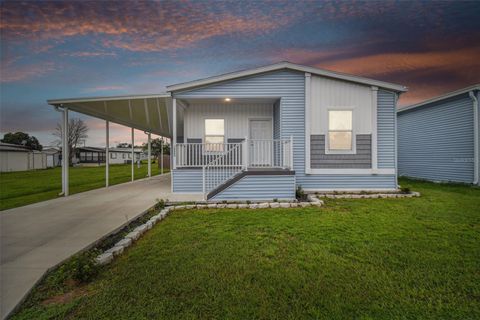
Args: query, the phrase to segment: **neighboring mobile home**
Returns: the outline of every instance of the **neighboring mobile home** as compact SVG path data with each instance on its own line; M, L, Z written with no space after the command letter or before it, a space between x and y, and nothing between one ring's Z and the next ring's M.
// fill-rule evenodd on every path
M167 87L168 92L160 94L48 100L49 104L64 110L64 122L68 117L68 109L105 119L108 133L108 120L172 139L172 191L176 193L203 193L208 200L248 200L293 199L298 186L309 192L322 191L397 190L396 165L396 108L398 95L406 90L405 86L284 62L273 65L231 73Z
M106 152L106 148L92 147L77 147L75 150L74 164L95 164L99 165L105 163ZM132 159L132 148L109 148L109 164L124 164L131 163ZM142 160L146 159L146 156L141 148L134 148L133 153L134 153L135 161Z
M29 148L24 146L6 143L0 143L0 172L6 172L23 171L39 169L47 169L47 155L41 151L33 150Z
M397 112L398 118L398 131L399 175L435 181L456 182L479 184L479 169L480 163L479 156L480 142L479 129L479 114L480 84L469 87L442 95L417 104L402 108Z

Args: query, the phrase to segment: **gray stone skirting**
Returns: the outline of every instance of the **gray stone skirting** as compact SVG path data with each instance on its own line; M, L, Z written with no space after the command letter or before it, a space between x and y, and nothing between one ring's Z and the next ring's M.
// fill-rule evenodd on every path
M315 206L319 207L323 205L323 201L314 195L307 195L308 202L269 202L246 204L248 203L216 203L204 204L182 205L167 206L156 215L152 217L145 223L137 227L129 233L121 240L117 242L114 246L96 257L95 262L99 265L106 265L113 261L113 258L123 253L125 249L132 245L137 240L147 231L151 229L156 224L167 217L169 213L176 210L195 209L215 209L219 208L236 209L254 209L277 208L291 208Z

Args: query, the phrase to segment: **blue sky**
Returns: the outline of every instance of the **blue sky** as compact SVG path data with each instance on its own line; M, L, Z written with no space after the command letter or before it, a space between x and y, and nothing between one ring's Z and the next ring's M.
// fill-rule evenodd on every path
M160 1L1 1L1 107L0 132L25 131L36 135L45 146L54 140L51 134L60 115L45 103L47 99L56 98L151 93L163 92L167 85L236 70L268 64L283 60L384 80L409 86L410 92L401 97L400 104L407 105L452 90L480 82L480 3L476 1L434 2L380 1ZM88 145L104 145L104 123L84 116L90 128ZM129 140L129 130L120 126L112 126L112 143ZM138 144L145 140L144 134L137 132Z

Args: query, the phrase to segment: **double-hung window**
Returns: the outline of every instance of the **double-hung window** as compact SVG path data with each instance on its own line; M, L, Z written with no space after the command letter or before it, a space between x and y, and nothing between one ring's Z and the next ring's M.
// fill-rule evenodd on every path
M225 134L224 119L205 119L205 151L210 152L223 152L224 150Z
M353 110L328 110L328 151L334 153L350 153L354 151L353 120Z

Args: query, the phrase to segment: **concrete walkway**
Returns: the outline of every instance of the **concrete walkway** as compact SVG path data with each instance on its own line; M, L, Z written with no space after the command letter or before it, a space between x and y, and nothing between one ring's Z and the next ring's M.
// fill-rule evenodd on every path
M1 319L5 318L25 296L47 271L72 255L93 244L99 239L123 226L127 221L134 218L155 204L156 199L168 199L172 201L186 201L201 200L201 195L174 195L170 193L170 174L158 176L152 178L86 192L0 212L0 244L1 254L0 267Z

